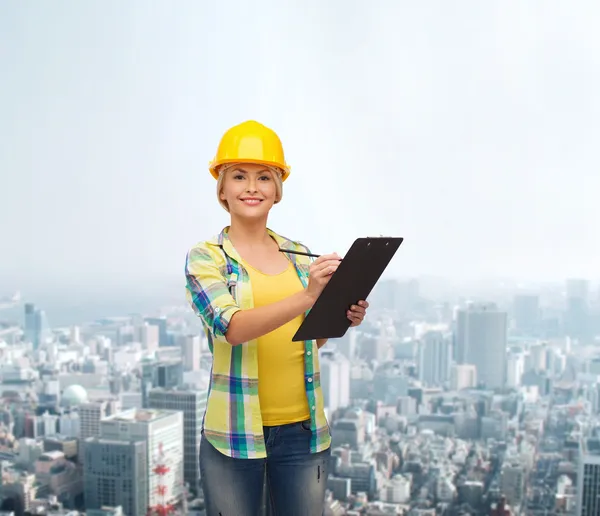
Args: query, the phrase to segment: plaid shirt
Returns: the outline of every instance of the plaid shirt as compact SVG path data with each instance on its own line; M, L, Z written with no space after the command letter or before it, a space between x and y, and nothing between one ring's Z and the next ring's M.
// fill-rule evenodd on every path
M212 445L227 456L246 459L267 457L258 391L258 372L257 339L233 347L226 341L225 335L232 316L241 309L246 310L253 308L253 297L248 273L242 266L240 257L232 245L225 228L217 238L197 244L189 250L186 259L186 296L195 313L201 318L208 340L213 359L207 404L203 422L204 435ZM329 426L324 413L324 403L320 380L318 349L315 339L304 343L304 361L306 394L311 412L311 427L312 431L311 452L316 453L327 449L331 442ZM304 287L308 284L310 258L299 255L288 254ZM291 241L268 230L281 249L308 251L302 244Z

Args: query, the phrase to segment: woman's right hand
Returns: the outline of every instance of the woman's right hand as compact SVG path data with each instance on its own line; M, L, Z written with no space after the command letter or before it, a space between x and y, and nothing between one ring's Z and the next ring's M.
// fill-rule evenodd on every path
M341 261L341 257L336 253L332 253L330 254L322 255L311 264L309 270L309 280L307 288L307 293L315 302L331 278L331 276L337 269Z

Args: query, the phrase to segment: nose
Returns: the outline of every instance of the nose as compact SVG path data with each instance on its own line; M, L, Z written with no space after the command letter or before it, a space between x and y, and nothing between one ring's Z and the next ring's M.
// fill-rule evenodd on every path
M256 178L252 177L250 177L247 186L247 190L249 193L253 193L257 192L257 182Z

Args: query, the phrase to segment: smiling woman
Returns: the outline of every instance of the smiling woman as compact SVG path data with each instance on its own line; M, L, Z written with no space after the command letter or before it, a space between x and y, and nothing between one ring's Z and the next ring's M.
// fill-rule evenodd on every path
M187 298L205 328L213 358L210 385L200 447L200 465L207 515L253 516L258 514L263 494L263 476L266 471L271 502L275 513L289 516L322 515L328 470L331 440L320 382L318 349L325 341L292 342L292 338L341 261L336 253L321 256L311 263L310 256L279 251L283 249L310 253L305 246L279 235L266 226L271 207L282 200L283 183L290 173L279 138L272 130L257 122L249 121L229 129L222 138L209 171L217 181L217 200L230 215L232 223L212 239L198 243L188 252L186 262ZM347 313L353 325L361 324L368 304L362 301Z

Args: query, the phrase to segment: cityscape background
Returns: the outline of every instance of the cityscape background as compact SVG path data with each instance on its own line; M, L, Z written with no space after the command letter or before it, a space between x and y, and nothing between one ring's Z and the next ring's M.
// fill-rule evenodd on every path
M592 1L414 2L227 2L85 2L24 3L10 0L0 5L0 225L3 246L0 255L0 516L134 516L152 514L205 515L199 486L198 445L212 359L199 321L185 303L183 269L186 249L220 231L229 219L217 203L207 165L225 128L247 119L257 119L279 132L293 170L269 223L274 230L307 244L315 252L345 252L357 236L400 235L406 239L372 296L366 322L320 350L323 389L334 441L326 504L327 516L600 515L600 241L597 237L600 127L600 4Z

